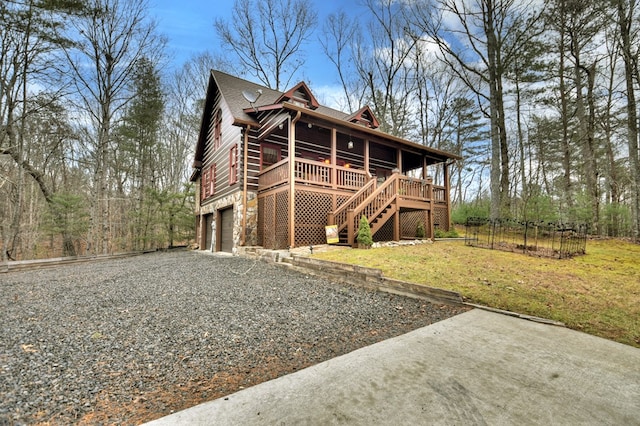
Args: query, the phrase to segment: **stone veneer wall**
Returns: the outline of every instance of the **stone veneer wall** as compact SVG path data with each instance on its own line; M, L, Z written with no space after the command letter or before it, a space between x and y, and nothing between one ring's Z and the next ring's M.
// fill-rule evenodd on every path
M258 243L258 218L259 214L258 209L258 200L256 192L248 192L247 197L247 210L246 227L245 246L256 246Z
M236 254L238 248L241 244L242 230L243 198L241 190L230 195L206 204L200 207L199 215L202 216L209 214L216 214L218 210L223 210L232 207L234 212L233 216L234 220L233 229L233 253ZM247 196L247 211L246 232L245 245L253 246L257 244L257 221L258 217L257 194L253 192L249 192ZM215 247L216 234L212 234L212 246Z

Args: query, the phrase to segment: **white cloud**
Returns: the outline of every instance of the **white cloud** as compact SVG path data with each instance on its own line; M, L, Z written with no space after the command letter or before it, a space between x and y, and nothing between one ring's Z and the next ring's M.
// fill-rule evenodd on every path
M318 102L322 105L339 110L344 112L348 112L346 106L347 104L344 92L341 86L336 84L334 85L326 85L316 86L312 89L314 94L318 100Z

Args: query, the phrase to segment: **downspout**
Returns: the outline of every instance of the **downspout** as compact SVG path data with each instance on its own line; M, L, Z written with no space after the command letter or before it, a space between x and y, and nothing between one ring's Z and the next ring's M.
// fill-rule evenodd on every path
M301 111L297 111L296 116L290 120L289 127L289 203L289 246L290 248L295 246L295 140L296 136L295 127L296 122L301 118Z
M247 125L244 134L243 163L243 208L241 226L242 226L241 239L241 246L246 246L246 236L247 214L247 202L248 197L247 193L248 189L248 167L247 163L248 159L248 140L250 128L250 125Z

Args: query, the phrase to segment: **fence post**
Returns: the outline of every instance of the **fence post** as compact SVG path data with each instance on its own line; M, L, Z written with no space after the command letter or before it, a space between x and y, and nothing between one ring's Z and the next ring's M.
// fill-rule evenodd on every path
M490 226L491 232L491 236L490 234L491 241L490 246L492 250L494 247L495 235L496 229L495 231L497 220L495 219L491 219L491 228Z

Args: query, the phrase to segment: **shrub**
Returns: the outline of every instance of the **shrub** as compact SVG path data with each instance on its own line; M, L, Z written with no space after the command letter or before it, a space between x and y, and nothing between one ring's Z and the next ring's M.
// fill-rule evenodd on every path
M424 225L422 222L419 222L417 226L416 233L416 237L419 238L424 238L426 235L426 233Z
M451 230L447 231L445 231L440 229L436 229L434 233L435 234L435 238L458 238L459 236L458 232L453 228Z
M357 236L357 242L362 245L371 246L373 243L370 227L366 217L363 215L360 220L359 225Z

